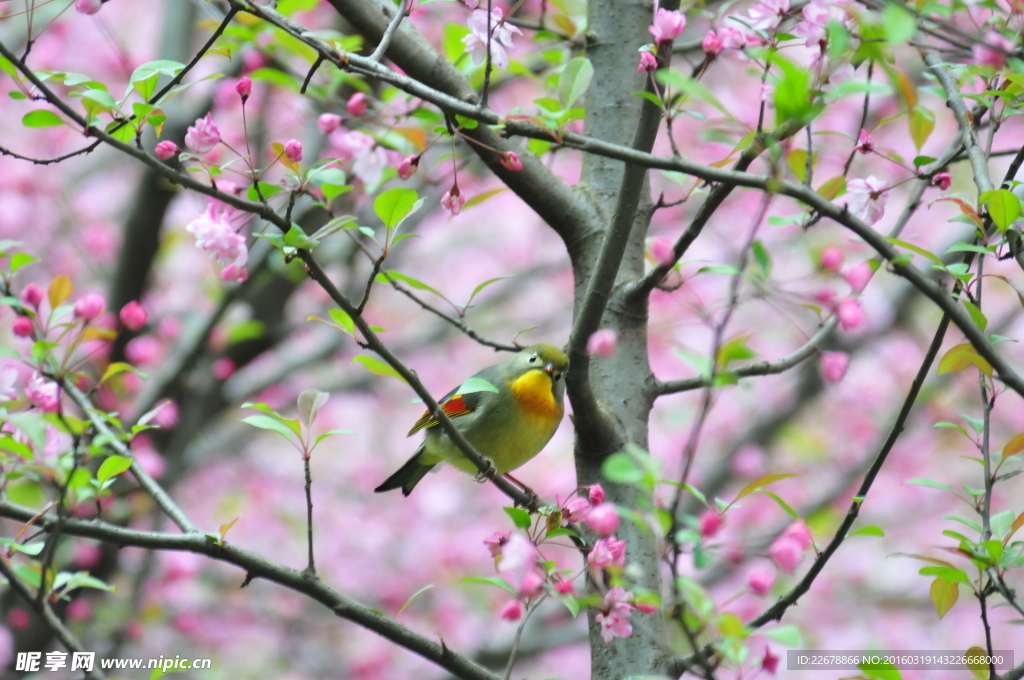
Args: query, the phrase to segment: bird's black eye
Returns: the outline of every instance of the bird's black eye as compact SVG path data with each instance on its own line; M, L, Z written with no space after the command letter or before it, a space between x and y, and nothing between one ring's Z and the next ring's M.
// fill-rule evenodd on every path
M557 382L561 379L562 375L561 373L556 373L554 377L554 380Z
M529 362L532 364L537 362L538 356L535 354L530 357Z

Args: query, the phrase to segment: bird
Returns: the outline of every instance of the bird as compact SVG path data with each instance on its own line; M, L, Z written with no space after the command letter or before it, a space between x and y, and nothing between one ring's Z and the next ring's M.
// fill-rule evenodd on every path
M528 462L541 451L555 433L564 415L565 374L568 369L568 358L560 349L548 344L536 344L519 352L508 360L485 368L437 402L455 425L478 452L492 461L497 473L504 475ZM437 465L445 461L467 473L479 475L479 470L448 437L432 412L428 410L415 422L407 437L425 429L424 441L408 461L373 491L380 493L400 488L407 497L423 477Z

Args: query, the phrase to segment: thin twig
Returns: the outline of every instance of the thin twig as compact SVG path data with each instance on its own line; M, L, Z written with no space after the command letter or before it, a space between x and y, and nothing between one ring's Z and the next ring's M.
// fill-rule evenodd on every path
M385 54L390 44L392 39L404 17L408 15L408 4L409 0L401 0L395 14L391 19L386 29L380 42L369 57L371 61L379 62Z

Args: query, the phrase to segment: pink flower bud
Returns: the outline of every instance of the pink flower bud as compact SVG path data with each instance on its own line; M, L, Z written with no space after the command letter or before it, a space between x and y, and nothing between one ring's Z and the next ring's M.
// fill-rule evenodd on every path
M442 196L440 203L442 207L450 211L453 216L457 216L466 202L465 197L461 194L457 185L453 185L451 189Z
M161 160L167 160L175 156L180 153L180 149L173 141L165 140L158 143L155 147L154 151L156 156Z
M820 263L820 267L824 270L834 272L838 272L845 258L843 251L837 246L831 245L824 248L821 254Z
M573 585L571 581L555 581L554 586L556 591L561 594L572 594L574 591Z
M667 10L663 8L658 8L653 24L647 29L654 37L655 42L669 41L674 39L682 33L686 25L686 16L677 10Z
M795 539L785 536L780 536L771 546L768 551L769 557L773 560L780 570L786 573L792 573L801 562L803 551L800 544Z
M179 423L179 408L173 400L168 399L160 409L155 414L152 422L157 425L162 429L167 430L172 429Z
M773 654L770 648L766 647L765 656L762 661L762 670L763 670L772 675L776 674L780 658L778 655Z
M509 621L517 621L523 616L523 608L521 603L517 600L511 600L505 604L500 613L500 618Z
M42 301L45 297L45 293L43 289L34 283L29 283L23 290L20 299L24 305L38 308Z
M874 150L874 145L870 133L865 129L861 129L858 136L858 141L855 150L863 154L868 154Z
M850 286L855 293L862 293L873 275L873 271L871 266L868 261L864 261L850 268L843 273L843 278Z
M235 85L235 89L241 98L243 103L244 104L251 94L252 88L252 80L247 76L242 76Z
M28 627L31 623L31 619L28 613L24 609L15 607L11 609L8 615L8 622L13 629L23 629Z
M613 503L601 503L591 509L585 520L586 522L594 531L603 536L608 536L616 531L619 525L620 520L619 515Z
M836 297L836 293L831 287L824 286L817 291L814 296L815 300L823 305L830 306L834 303Z
M197 154L205 154L212 150L221 140L221 135L219 129L212 119L212 114L208 113L204 118L197 119L193 126L188 127L185 139L185 144Z
M15 336L22 337L32 337L34 333L34 324L30 318L23 316L18 316L12 324L12 331Z
M573 496L562 505L561 510L563 516L569 523L574 523L584 519L591 508L591 504L588 499L578 496Z
M136 331L143 327L147 320L148 316L146 311L138 302L133 300L126 304L121 310L119 316L122 323L129 330Z
M942 172L934 175L931 182L932 186L938 187L943 191L947 190L951 186L952 180L950 173Z
M643 50L640 54L639 64L636 68L637 72L650 72L657 69L657 59L652 53L647 50Z
M657 605L652 603L644 602L637 602L633 605L637 608L636 609L645 614L650 614L658 612L661 608Z
M336 114L330 113L323 113L318 118L318 127L324 135L329 134L339 129L342 122L342 118Z
M535 572L531 571L524 574L519 591L520 596L527 598L535 598L543 592L544 579Z
M713 58L723 50L723 45L717 34L713 30L709 30L702 42L702 47L708 58Z
M74 308L74 314L76 318L83 319L87 321L93 320L100 316L105 310L105 302L102 296L94 293L86 295L79 299Z
M587 486L589 499L592 505L597 505L603 502L605 498L605 492L600 484L595 484L588 487Z
M593 356L610 357L614 355L616 351L618 338L617 334L614 330L608 329L600 329L591 335L587 343L587 351L588 355Z
M293 163L297 163L301 161L303 156L303 147L300 141L296 139L289 139L284 146L284 154L287 159Z
M500 162L502 166L511 171L517 171L522 170L523 166L519 156L513 152L506 152L501 155Z
M75 0L75 8L78 13L90 15L97 13L102 8L103 0Z
M611 565L615 565L621 567L625 567L625 541L616 540L613 536L597 540L587 558L589 565L597 569L604 569Z
M754 570L749 573L747 577L747 583L750 590L757 595L762 596L766 595L771 589L774 584L775 577L772 572L765 570Z
M700 533L703 538L712 538L718 533L724 521L722 515L711 509L707 509L701 515L699 519L699 529Z
M813 542L813 538L809 529L803 520L797 520L787 527L782 536L794 539L803 549L810 548Z
M418 169L420 158L419 154L414 156L407 156L401 161L397 169L398 175L405 181L415 174Z
M346 104L346 109L349 114L356 116L364 115L368 109L368 98L363 92L358 92L352 95Z
M850 359L848 354L844 352L832 351L822 352L819 363L819 367L823 378L828 382L833 383L837 383L842 380L846 373L848 368Z
M650 242L648 249L651 257L658 266L667 267L673 266L676 260L673 243L668 239L664 237L653 237Z
M857 299L848 298L839 302L835 309L840 325L843 330L855 330L864 324L865 320L865 316L862 307Z
M162 349L160 344L156 339L151 336L141 336L135 338L128 342L125 348L125 356L129 363L138 366L153 366L159 364L163 357Z
M222 269L219 274L222 280L226 282L235 282L242 283L246 281L248 277L247 267L243 265L241 267L233 262Z
M214 361L212 368L213 375L219 380L226 380L235 372L236 368L235 363L229 358L223 357Z

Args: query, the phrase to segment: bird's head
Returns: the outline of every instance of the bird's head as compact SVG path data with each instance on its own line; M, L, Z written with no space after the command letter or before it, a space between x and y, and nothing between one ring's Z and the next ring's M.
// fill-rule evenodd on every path
M568 357L559 349L547 344L537 344L523 350L513 358L513 375L517 377L535 370L541 371L547 374L555 385L561 384L569 363Z

